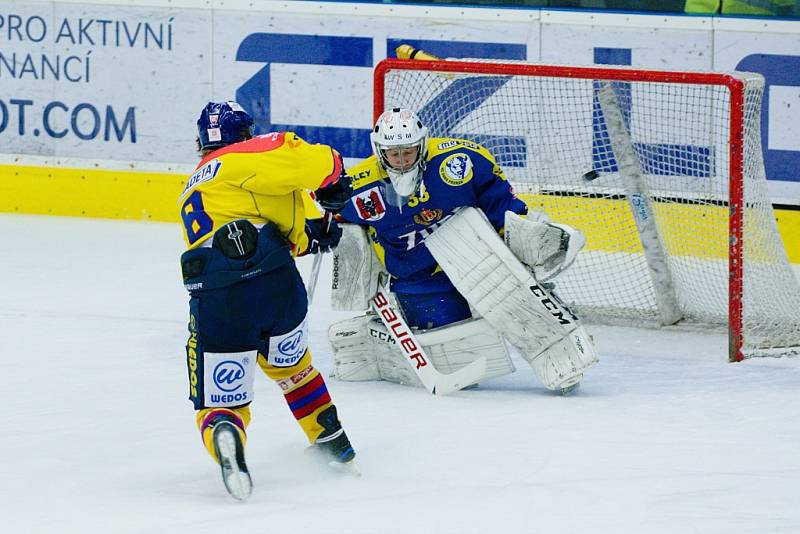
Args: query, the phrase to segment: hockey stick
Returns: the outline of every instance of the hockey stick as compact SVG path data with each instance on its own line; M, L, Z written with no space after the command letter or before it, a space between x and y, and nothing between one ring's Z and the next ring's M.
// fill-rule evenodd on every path
M371 300L371 307L378 315L404 356L415 372L426 389L433 394L445 395L461 389L476 382L486 374L486 357L481 357L468 365L451 374L445 374L438 371L433 365L431 360L402 316L392 303L385 288L380 288Z
M322 261L322 257L324 253L320 251L315 256L313 261L312 268L307 287L307 295L308 305L310 306L312 302L317 284ZM323 217L326 224L326 232L330 230L330 227L333 216L332 212L325 211Z

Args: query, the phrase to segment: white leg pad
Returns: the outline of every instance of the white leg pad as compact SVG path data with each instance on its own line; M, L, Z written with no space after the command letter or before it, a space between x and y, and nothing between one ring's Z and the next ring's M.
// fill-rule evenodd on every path
M381 321L373 316L361 316L331 325L329 336L334 349L334 376L343 381L383 380L422 388L421 382L407 360L401 353ZM486 357L486 373L481 380L509 374L515 370L504 341L484 319L471 319L435 329L414 332L418 341L422 344L436 369L444 374L451 374L481 357Z
M378 289L380 275L385 271L377 257L364 227L354 224L344 223L339 225L342 230L342 236L338 245L333 252L332 263L333 267L332 280L331 305L334 310L345 311L362 311L369 308L369 301Z
M538 379L547 387L552 390L568 388L580 382L583 375L583 370L589 367L598 361L597 353L591 338L586 332L584 326L580 326L567 336L537 355L532 355L523 351L522 356L527 360Z
M486 358L486 373L482 379L486 379L513 373L515 369L504 341L485 319L468 319L468 320L438 328L418 332L417 337L421 344L425 347L435 366L441 372L450 374L464 367L482 356Z
M504 244L482 212L471 207L461 210L426 238L425 243L429 250L461 294L486 320L498 332L524 353L528 362L538 362L533 371L546 387L553 389L559 388L558 378L571 381L585 368L597 361L593 346L591 356L566 355L571 345L567 343L555 347L580 326L576 316L543 286ZM580 342L592 346L588 336L578 336ZM549 351L541 363L536 359L545 352Z
M378 343L377 339L371 336L368 326L371 320L370 316L363 315L332 324L329 328L328 335L333 351L333 374L337 379L345 381L361 381L380 380L381 376L378 366L378 357L380 352L393 352L391 347L384 342Z

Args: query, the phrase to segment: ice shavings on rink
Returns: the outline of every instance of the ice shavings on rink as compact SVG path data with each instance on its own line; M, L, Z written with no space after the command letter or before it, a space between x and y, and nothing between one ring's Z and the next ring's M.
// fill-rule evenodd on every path
M580 390L570 398L555 397L537 383L524 360L516 359L517 373L447 397L436 398L423 391L387 383L345 383L327 379L358 455L361 479L343 478L321 470L304 455L305 440L282 399L280 389L260 375L246 450L255 489L244 506L227 496L216 467L202 447L187 394L184 358L187 304L177 259L182 250L179 229L173 225L0 215L0 240L4 245L0 275L0 330L4 405L0 499L4 533L156 533L283 532L383 534L547 533L800 532L796 493L800 483L800 359L763 359L727 364L725 335L589 326L599 346L601 362L587 372ZM315 362L327 376L332 366L326 335L329 322L348 316L328 309L330 266L326 257L310 321ZM299 260L304 273L311 269L310 257Z

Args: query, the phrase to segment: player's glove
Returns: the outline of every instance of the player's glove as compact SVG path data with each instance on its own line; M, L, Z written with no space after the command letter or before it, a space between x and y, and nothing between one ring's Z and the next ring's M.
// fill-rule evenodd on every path
M323 218L318 218L314 219L307 219L305 225L305 231L310 245L305 253L314 254L321 252L329 252L337 246L342 236L342 230L334 219L330 221L330 225L328 228L328 222Z
M316 200L322 208L333 213L337 213L343 209L352 196L352 180L343 169L337 181L315 190L314 195Z

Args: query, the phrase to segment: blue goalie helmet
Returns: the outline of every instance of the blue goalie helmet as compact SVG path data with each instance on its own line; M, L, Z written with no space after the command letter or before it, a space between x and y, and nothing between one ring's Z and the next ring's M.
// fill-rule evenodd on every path
M203 109L197 122L198 136L201 149L214 149L223 147L252 137L254 120L235 100L225 102L209 102Z

